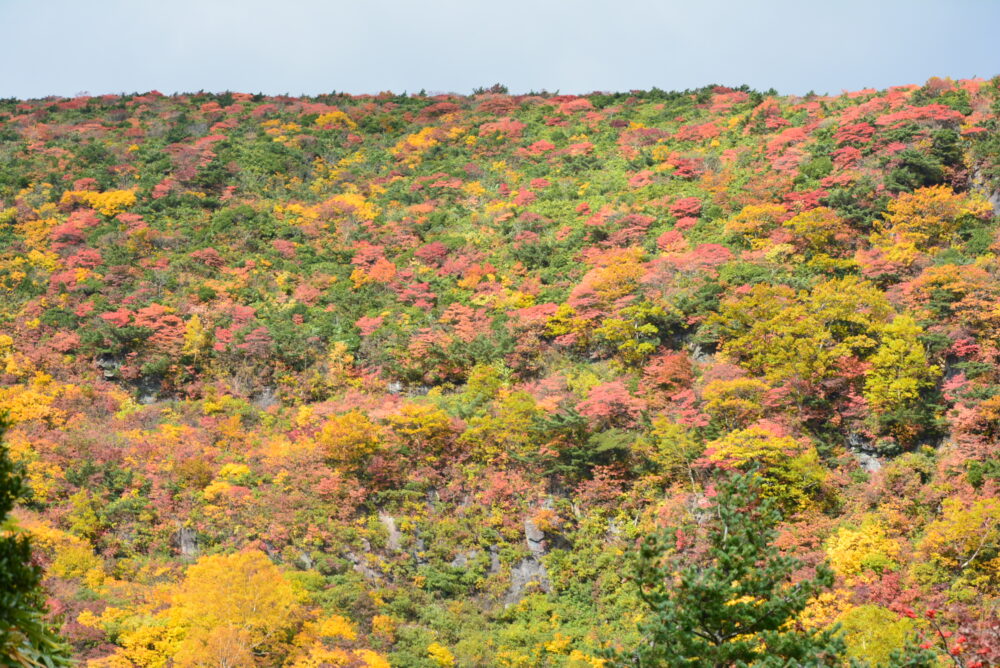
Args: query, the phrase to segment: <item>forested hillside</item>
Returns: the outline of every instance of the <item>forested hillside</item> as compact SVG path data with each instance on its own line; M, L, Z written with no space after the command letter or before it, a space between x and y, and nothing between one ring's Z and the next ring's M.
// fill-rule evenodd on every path
M333 95L305 98L236 94L144 94L0 101L0 410L8 413L7 448L26 473L30 495L14 514L44 568L50 616L85 666L611 666L610 653L636 650L646 614L631 567L637 544L659 528L704 524L718 485L735 471L752 471L783 518L774 544L804 564L794 577L808 580L827 562L836 579L797 616L797 629L820 631L838 623L851 656L878 665L913 637L947 664L971 668L1000 663L1000 451L1000 81L934 79L922 85L797 98L717 86L683 92L508 95L503 86L458 95ZM695 561L703 547L696 531L677 539L674 554Z

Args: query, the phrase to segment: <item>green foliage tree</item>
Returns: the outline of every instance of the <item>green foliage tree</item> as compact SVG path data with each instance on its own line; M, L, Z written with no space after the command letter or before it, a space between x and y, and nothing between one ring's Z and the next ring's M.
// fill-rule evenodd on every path
M645 538L636 558L635 575L647 613L639 626L644 640L633 653L614 657L618 666L734 666L842 665L845 661L845 646L835 629L809 630L796 623L797 617L816 594L832 585L834 577L828 566L820 564L813 578L793 582L792 575L803 565L797 559L780 553L773 543L781 517L776 502L761 493L759 478L754 474L733 476L721 486L710 510L706 552L699 558L679 554L677 547L691 541L693 527L675 528Z
M31 562L31 545L27 536L17 533L7 516L17 501L24 493L23 481L15 465L8 457L6 448L0 444L0 664L24 667L69 665L67 647L50 629L43 619L44 600L40 586L41 570ZM6 428L5 420L0 415L0 441Z

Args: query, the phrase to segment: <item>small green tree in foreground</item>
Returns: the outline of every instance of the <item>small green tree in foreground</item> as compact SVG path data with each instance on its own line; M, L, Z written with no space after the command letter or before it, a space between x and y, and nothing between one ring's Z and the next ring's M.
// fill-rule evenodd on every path
M43 620L44 600L40 586L41 572L31 561L31 549L28 537L15 531L7 516L24 491L23 482L1 441L6 426L0 415L0 665L32 667L68 665L68 648L49 628Z
M761 494L758 477L753 474L733 476L720 486L711 506L706 511L707 537L696 542L697 527L676 528L645 538L635 561L635 578L647 612L639 629L644 639L635 651L613 657L619 666L708 668L742 666L769 667L858 666L847 658L845 645L836 628L814 629L804 628L797 619L813 597L833 584L834 576L827 564L819 564L812 578L794 581L792 575L804 565L798 560L783 553L773 544L781 516L775 501ZM905 649L892 655L887 665L896 668L926 668L935 664L933 655L918 648L911 638Z
M618 657L623 665L652 666L734 666L839 665L844 662L845 646L832 630L807 630L798 625L795 619L817 593L833 584L833 573L826 565L819 565L814 578L792 583L791 576L802 564L772 545L781 516L773 500L760 495L755 475L735 476L721 485L710 509L708 548L693 561L687 556L681 557L676 549L695 537L679 528L645 538L638 555L635 577L648 613L640 628L645 641L631 657Z

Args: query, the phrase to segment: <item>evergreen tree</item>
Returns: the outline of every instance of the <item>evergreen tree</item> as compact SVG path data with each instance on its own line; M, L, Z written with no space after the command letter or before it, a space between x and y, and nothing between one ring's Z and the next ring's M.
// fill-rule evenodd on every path
M797 617L815 595L833 584L833 572L824 564L819 565L813 578L793 582L792 576L802 565L796 558L782 554L773 543L781 517L774 501L761 495L755 474L733 477L721 486L710 510L707 551L693 560L680 554L676 547L692 541L694 528L677 528L645 538L637 556L635 576L648 613L639 627L645 640L632 655L616 657L619 664L648 667L797 666L845 665L845 646L834 629L809 630L797 623Z
M9 459L6 448L2 444L2 436L6 425L0 416L0 665L28 667L68 665L68 649L43 620L44 600L40 586L41 570L31 562L31 546L27 536L16 531L8 517L9 512L24 493L23 481L16 467Z

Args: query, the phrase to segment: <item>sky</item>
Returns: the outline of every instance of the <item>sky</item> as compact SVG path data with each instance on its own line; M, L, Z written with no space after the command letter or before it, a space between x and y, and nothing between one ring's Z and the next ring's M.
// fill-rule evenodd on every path
M990 77L1000 74L1000 0L495 0L0 0L5 52L0 64L0 97L30 98L104 93L230 91L273 94L452 92L464 94L501 82L513 93L540 91L575 93L657 88L680 90L714 84L776 90L782 94L828 93L924 82L931 76Z

